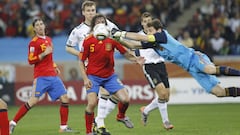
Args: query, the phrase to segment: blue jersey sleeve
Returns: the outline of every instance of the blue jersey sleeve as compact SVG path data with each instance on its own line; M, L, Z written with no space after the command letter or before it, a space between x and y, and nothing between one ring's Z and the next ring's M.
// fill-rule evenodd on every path
M167 43L167 36L165 32L163 30L162 32L158 32L154 34L155 39L157 43Z

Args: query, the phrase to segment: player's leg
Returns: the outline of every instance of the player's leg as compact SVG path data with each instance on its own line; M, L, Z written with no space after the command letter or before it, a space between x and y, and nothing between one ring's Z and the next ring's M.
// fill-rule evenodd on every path
M133 124L129 118L129 117L126 116L126 112L128 108L130 99L127 91L124 87L120 80L116 74L113 74L109 79L107 83L106 82L105 87L109 92L111 94L115 93L114 94L117 98L121 104L118 104L119 110L118 114L116 118L117 121L124 123L127 128L133 128Z
M240 88L238 87L231 87L223 88L219 85L219 81L215 75L210 75L205 73L197 72L189 72L207 92L212 94L218 97L235 97L240 96Z
M119 109L117 110L119 111L116 118L117 120L118 121L124 123L127 128L133 128L134 126L129 117L126 116L126 112L129 106L129 101L130 101L127 90L124 88L122 89L117 91L117 93L115 95L118 97L120 104L118 104Z
M218 75L235 76L240 76L240 70L232 68L233 67L225 66L215 66L214 63L212 63L208 56L202 53L198 52L194 53L199 57L195 57L195 62L198 62L195 65L202 71L208 74Z
M93 129L94 117L94 110L97 105L98 101L98 97L97 96L99 92L100 86L101 84L102 86L102 82L104 79L91 75L88 76L88 77L92 83L93 84L91 88L86 88L87 96L87 105L85 111L85 122L86 130L86 134L93 134L92 127Z
M45 78L47 77L40 77L35 79L34 79L33 83L33 87L32 94L30 98L25 104L21 105L19 109L12 120L11 119L9 127L10 129L10 134L13 133L14 129L16 126L19 120L21 120L33 106L39 102L39 97L43 95L47 90L46 88L49 87L50 83Z
M8 114L7 105L1 98L0 101L0 135L9 135L9 127Z
M102 87L100 87L99 94L98 107L97 111L97 115L95 119L96 125L97 123L97 128L104 127L105 127L104 119L106 114L104 113L106 113L107 105L107 100L108 100L110 96L109 92Z
M9 130L10 130L10 134L12 134L14 130L14 129L16 126L19 120L21 120L28 112L34 105L38 103L39 99L38 97L34 97L32 96L25 104L21 105L19 109L15 115L13 119L13 120L10 121Z
M191 67L191 69L189 69L189 72L198 82L206 91L213 94L218 97L227 97L225 96L235 97L240 96L240 88L238 87L231 87L223 89L218 84L219 82L215 75L211 75L209 74L214 74L234 76L238 76L240 71L237 70L229 67L225 67L221 66L222 67L216 67L205 54L198 55L200 54L198 53L197 58L196 56L194 60L191 61L195 62L194 67Z
M173 127L173 126L169 121L167 107L167 103L169 99L170 92L169 87L168 76L165 65L164 63L160 63L156 64L145 64L143 67L143 69L145 76L149 83L151 87L152 88L156 91L157 95L157 99L156 97L150 104L145 107L143 107L140 109L142 113L142 121L145 126L147 123L147 119L149 112L157 108L159 109L162 119L163 123L165 129L172 129Z
M75 132L77 131L73 131L68 125L69 106L69 99L67 95L67 90L66 90L64 85L60 78L57 76L52 78L48 80L53 83L52 84L51 89L50 89L47 91L49 96L51 97L52 101L57 101L55 100L60 99L61 102L59 110L60 118L60 127L59 131L60 133L65 132Z
M92 126L94 122L94 109L96 106L98 101L97 96L98 95L94 92L89 92L91 93L87 93L87 102L88 100L87 106L85 112L85 122L86 130L86 134L88 134L92 133Z
M169 99L170 88L169 90L169 88L165 88L164 84L162 83L161 83L157 85L155 89L157 93L159 98L158 99L158 108L161 115L164 128L168 130L171 129L175 128L174 127L170 122L169 120L167 107L167 103Z
M154 98L147 106L143 106L140 108L141 116L141 120L144 126L148 125L147 124L148 118L149 113L154 110L158 108L158 96Z
M119 99L114 95L111 95L106 104L105 118L106 117L114 110L114 109L119 102L118 103Z
M236 97L240 96L240 88L238 87L233 87L223 88L219 85L217 85L212 89L211 93L218 97Z

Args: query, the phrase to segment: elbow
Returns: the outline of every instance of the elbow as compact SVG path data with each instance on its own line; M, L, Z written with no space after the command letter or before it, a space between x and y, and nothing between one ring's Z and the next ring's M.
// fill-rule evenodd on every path
M65 47L66 52L70 52L70 47L68 46Z
M29 61L27 62L31 65L35 64L35 62L31 61Z

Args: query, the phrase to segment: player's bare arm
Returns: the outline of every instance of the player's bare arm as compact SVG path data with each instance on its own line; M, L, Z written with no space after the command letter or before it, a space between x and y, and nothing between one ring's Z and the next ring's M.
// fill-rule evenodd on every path
M133 62L135 62L141 65L143 65L145 61L144 57L137 57L134 55L129 51L127 51L124 55L127 59Z
M92 87L92 83L91 82L88 78L87 73L86 75L86 70L84 69L86 69L83 61L79 60L81 61L79 61L80 73L82 77L84 82L84 87L85 85L86 89L88 89Z
M123 39L125 38L120 38L118 41L123 45L128 48L133 49L141 49L142 47L141 42L133 40Z
M78 56L79 52L78 50L71 46L67 45L66 44L65 50L69 53L73 55Z

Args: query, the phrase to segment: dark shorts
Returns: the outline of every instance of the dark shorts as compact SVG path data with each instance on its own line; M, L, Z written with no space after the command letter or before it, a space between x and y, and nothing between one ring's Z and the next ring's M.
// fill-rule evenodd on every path
M151 88L155 88L157 84L162 83L164 84L166 88L169 88L169 83L168 76L165 64L163 61L162 63L152 64L144 64L143 69L143 73L144 71L145 76L149 83L151 87Z

